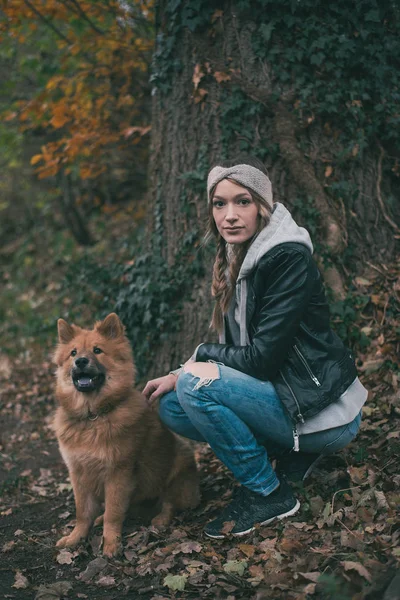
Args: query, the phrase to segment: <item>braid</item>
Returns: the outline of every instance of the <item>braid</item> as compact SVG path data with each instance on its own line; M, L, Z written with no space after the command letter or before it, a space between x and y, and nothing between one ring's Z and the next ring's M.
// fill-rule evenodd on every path
M213 269L212 287L211 288L212 295L216 300L212 318L211 325L216 331L222 331L223 321L224 307L226 303L226 299L229 289L228 282L226 276L226 272L228 265L225 240L220 235L217 244L217 251Z

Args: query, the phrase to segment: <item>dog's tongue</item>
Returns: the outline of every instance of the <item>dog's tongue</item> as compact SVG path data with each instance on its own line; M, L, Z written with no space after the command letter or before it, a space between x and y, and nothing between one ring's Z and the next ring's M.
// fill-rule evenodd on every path
M81 387L90 386L91 384L91 378L89 377L80 377L78 381L78 382Z

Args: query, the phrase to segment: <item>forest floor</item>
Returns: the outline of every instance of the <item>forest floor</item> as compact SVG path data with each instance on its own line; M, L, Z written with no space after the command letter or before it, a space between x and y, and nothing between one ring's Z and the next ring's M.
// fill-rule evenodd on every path
M122 557L105 560L99 552L102 528L95 529L87 543L72 551L55 549L56 540L73 525L75 508L68 473L59 453L50 422L55 408L53 366L50 359L55 327L36 336L21 325L5 328L0 360L0 598L20 600L99 599L139 598L157 600L170 598L251 599L394 600L398 598L399 578L394 581L400 562L399 525L400 477L398 469L400 450L400 403L399 326L387 309L390 297L399 301L400 275L398 267L376 266L379 270L368 280L360 278L357 283L369 300L362 322L354 322L354 327L363 328L370 341L358 355L361 380L370 391L359 435L345 450L324 460L306 482L294 487L302 507L294 517L267 527L260 527L248 536L217 541L206 538L202 532L204 526L230 498L234 484L229 474L207 446L199 445L195 448L201 477L202 503L197 509L178 516L164 533L151 528L144 517L128 521L124 528ZM27 315L14 308L27 296L36 319L46 314L53 321L52 307L60 300L51 295L57 288L58 256L42 270L41 277L30 280L27 273L16 274L17 288L10 287L10 266L0 260L0 280L7 284L5 294L10 307L5 310L5 318L25 319ZM46 290L47 300L39 304L40 290ZM24 277L32 291L22 289ZM24 268L33 269L28 260Z

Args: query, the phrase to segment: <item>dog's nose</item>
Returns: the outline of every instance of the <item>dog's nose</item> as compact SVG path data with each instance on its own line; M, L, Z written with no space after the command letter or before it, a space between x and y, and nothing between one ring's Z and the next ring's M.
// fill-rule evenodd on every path
M75 365L79 368L83 368L88 365L89 361L90 360L84 357L80 357L75 360Z

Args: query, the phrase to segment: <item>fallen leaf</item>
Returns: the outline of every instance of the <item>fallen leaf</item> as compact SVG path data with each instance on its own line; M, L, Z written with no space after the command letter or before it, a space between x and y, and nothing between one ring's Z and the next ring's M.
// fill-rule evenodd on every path
M226 536L227 535L231 532L235 525L235 521L231 520L233 521L225 521L222 530L222 534L223 532Z
M249 567L249 572L252 578L258 579L261 580L264 578L264 570L262 566L260 565L253 565Z
M71 564L73 561L72 553L67 550L63 549L59 553L56 558L57 562L60 564Z
M389 510L389 505L386 499L384 492L374 489L374 494L377 506L379 510L385 511Z
M319 572L299 572L299 575L312 582L317 583L319 576L320 578L321 573Z
M363 483L366 479L367 478L367 474L366 467L362 466L363 467L358 467L348 466L347 470L353 483L359 484Z
M19 571L17 571L15 575L15 581L13 585L11 586L17 589L25 589L29 586L29 582L27 578Z
M78 577L79 580L86 582L96 575L104 568L108 565L107 560L101 557L98 557L89 563L86 568L84 572L81 573Z
M344 567L345 571L354 570L359 573L359 575L363 577L364 577L370 584L372 579L370 574L364 566L359 563L352 561L340 561L342 562L340 564Z
M243 560L239 561L240 560L230 560L232 561L227 561L223 566L223 570L227 573L235 573L241 576L243 575L248 565L247 561Z
M333 167L329 165L329 166L326 167L325 172L325 177L327 178L331 176L329 175L331 175L333 171Z
M102 576L97 582L97 584L105 587L115 585L115 578L111 576Z
M316 585L317 584L311 583L306 586L305 586L304 590L303 590L306 595L312 595L315 593Z
M199 552L203 549L200 543L193 541L187 541L189 542L184 542L178 545L176 549L173 550L172 554L185 553L185 554L195 552Z
M58 515L59 520L60 519L66 519L72 514L68 511L65 512Z
M254 555L256 549L254 545L244 544L239 544L239 548L246 556L250 558L251 557Z
M164 578L163 582L163 585L167 587L171 590L183 591L185 588L186 582L188 577L185 575L180 576L178 575L168 575Z
M39 586L38 591L35 597L35 600L60 600L64 597L68 595L68 592L72 589L73 585L67 581L61 581L47 586L43 584Z
M10 551L16 543L15 541L9 541L4 544L1 551L5 553Z
M368 286L372 285L372 282L368 280L363 277L357 276L359 277L355 277L355 282L357 285Z

